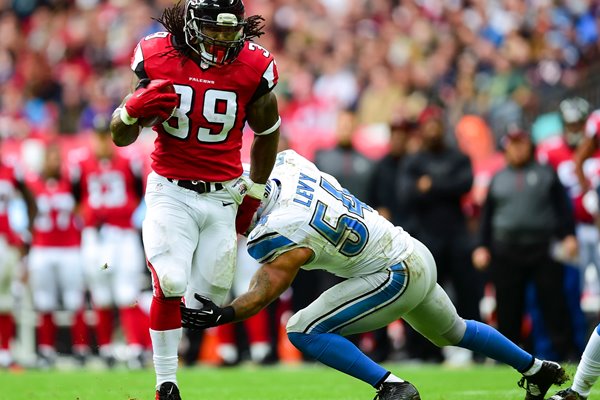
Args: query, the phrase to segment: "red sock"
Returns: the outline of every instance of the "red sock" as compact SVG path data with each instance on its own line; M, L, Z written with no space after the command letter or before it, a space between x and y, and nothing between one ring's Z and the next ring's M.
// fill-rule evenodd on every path
M235 333L234 324L227 324L218 326L217 327L216 333L218 338L219 344L235 344Z
M248 334L248 338L250 343L270 342L270 338L268 326L268 312L264 309L249 319L244 322Z
M4 350L8 350L10 342L13 338L15 333L15 325L14 320L12 314L6 313L2 313L0 316L0 349Z
M135 344L142 345L138 331L137 322L137 306L133 306L131 307L124 307L119 309L119 313L120 319L127 344Z
M151 349L151 340L149 332L149 317L138 305L136 308L136 331L137 331L140 343L146 348Z
M154 296L153 297L150 310L150 329L158 331L162 331L181 328L180 298L161 298Z
M38 327L37 332L38 335L37 340L39 346L46 346L54 348L55 344L56 330L55 322L54 324L52 313L43 313L40 315L41 321Z
M96 338L97 345L100 347L106 345L111 344L112 340L113 322L113 314L112 309L108 308L102 309L96 309L97 321L95 328Z
M87 326L84 319L84 310L82 310L75 312L73 323L71 327L71 331L72 341L73 346L86 347L89 345L89 340L88 335Z

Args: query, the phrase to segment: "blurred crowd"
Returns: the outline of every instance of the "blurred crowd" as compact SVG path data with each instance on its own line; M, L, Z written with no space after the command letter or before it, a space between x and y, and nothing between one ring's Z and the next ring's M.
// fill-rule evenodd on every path
M258 41L276 55L281 76L277 90L286 133L293 147L311 158L316 148L331 145L335 131L335 113L351 107L357 111L359 124L373 143L367 148L385 143L386 129L380 125L399 118L416 118L432 98L446 109L451 128L466 112L484 116L495 136L500 137L509 123L539 109L550 95L570 90L585 81L589 64L598 54L598 21L600 8L594 1L506 0L483 1L403 0L247 0L247 13L264 15L267 33ZM26 1L4 0L0 3L0 126L3 136L22 138L32 135L76 134L90 127L95 114L109 112L131 85L128 67L132 49L141 37L161 29L154 20L173 0L30 0ZM310 135L310 144L297 138Z
M274 53L281 76L276 90L282 119L282 148L289 147L316 162L319 167L337 177L341 184L395 223L400 224L428 245L437 257L447 259L448 271L440 271L440 279L454 287L460 314L468 318L496 321L495 308L480 302L483 297L493 302L493 290L485 282L491 278L481 254L471 260L471 252L479 245L494 246L494 240L481 240L479 222L492 178L512 160L506 152L508 142L526 137L533 146L539 139L531 136L530 123L542 113L556 112L558 122L548 129L556 141L568 123L559 111L559 102L583 90L598 66L594 64L600 52L600 5L590 0L245 0L247 15L259 14L265 17L266 34L257 41ZM97 148L98 119L107 117L131 88L133 76L129 64L134 46L144 36L162 29L155 19L173 0L0 0L0 132L3 160L7 154L18 157L25 167L38 173L43 169L39 149L29 143L57 139L66 151L73 153L93 143ZM554 319L546 331L534 323L508 322L510 331L526 332L537 341L528 345L544 358L574 359L581 350L587 333L577 296L574 305L558 304L574 315L571 330L557 338L556 327L569 322ZM405 328L396 327L355 339L383 359L406 340L408 357L439 361L445 357ZM299 278L292 296L268 315L278 318L307 304L318 291L312 275ZM252 350L252 331L258 335L254 358L260 362L277 359L275 348L279 321L266 334L264 328L250 328L248 348ZM546 303L534 295L511 307L527 306L531 322L547 320ZM150 131L123 155L146 159L153 135ZM232 345L234 333L228 332L219 356L226 364L240 360ZM574 264L573 243L563 243L561 260L542 260L553 265ZM146 343L138 343L132 360L141 362ZM587 269L574 267L576 293L580 293L580 272ZM190 338L191 364L200 350ZM576 123L583 124L592 110L589 105ZM331 278L323 275L317 277L324 287L333 283ZM582 221L597 232L592 216ZM448 174L436 178L436 164ZM538 159L559 168L538 152ZM465 354L444 355L459 361ZM534 148L529 150L527 162L534 160ZM545 154L554 151L552 145L545 144ZM447 158L432 156L442 149ZM441 192L436 185L441 181L447 183ZM576 234L570 231L558 239ZM260 316L263 326L269 318Z

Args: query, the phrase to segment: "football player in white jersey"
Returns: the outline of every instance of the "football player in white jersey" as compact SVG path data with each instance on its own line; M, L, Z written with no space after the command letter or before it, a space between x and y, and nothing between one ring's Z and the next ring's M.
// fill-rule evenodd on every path
M433 257L427 248L400 227L396 227L340 186L335 178L318 170L315 165L292 151L279 152L263 202L257 213L257 223L249 235L248 248L249 254L263 264L253 277L249 291L225 307L219 307L206 298L196 295L204 308L197 310L182 307L183 326L193 329L201 329L248 318L269 304L288 288L299 269L323 269L347 279L323 293L320 297L289 320L287 330L290 341L301 351L327 365L366 382L376 388L380 400L421 399L415 387L371 360L344 336L377 329L401 318L438 346L454 345L475 351L512 366L524 376L519 383L526 391L525 400L542 400L551 385L563 383L568 378L559 364L534 358L491 327L480 322L461 318L445 292L436 282L436 266Z

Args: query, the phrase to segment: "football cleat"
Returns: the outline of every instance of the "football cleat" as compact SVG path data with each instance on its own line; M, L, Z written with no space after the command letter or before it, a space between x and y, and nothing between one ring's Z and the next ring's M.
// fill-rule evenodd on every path
M587 397L585 397L576 392L570 388L568 388L558 392L549 398L548 400L587 400Z
M568 377L563 368L557 363L549 361L543 361L541 368L538 372L530 376L523 376L518 385L526 390L525 400L543 400L549 388L553 385L560 385L567 381Z
M166 382L161 384L160 388L156 391L156 395L155 400L181 400L180 394L177 385L172 382Z
M377 394L373 400L420 400L421 398L419 394L417 388L409 382L406 381L402 382L393 382L383 383L380 388L377 392Z

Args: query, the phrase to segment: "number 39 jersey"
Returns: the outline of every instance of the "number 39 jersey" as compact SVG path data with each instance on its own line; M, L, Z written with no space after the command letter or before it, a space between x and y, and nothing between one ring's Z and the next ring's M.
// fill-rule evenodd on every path
M190 59L185 59L172 49L173 36L166 32L158 32L141 39L134 52L131 67L139 78L171 80L180 99L172 118L153 128L157 133L152 159L152 169L164 177L189 180L222 181L234 179L242 174L240 151L242 144L242 132L246 118L246 107L254 101L272 90L277 83L278 75L275 61L269 52L255 43L247 42L236 59L230 64L219 67L200 66Z
M280 194L270 213L263 217L249 235L248 248L250 255L262 263L271 261L280 255L294 248L303 247L311 248L315 256L302 268L307 269L323 269L344 278L366 275L386 268L402 261L413 251L411 236L401 228L394 226L370 207L356 198L341 186L335 178L318 170L315 165L290 149L278 154L275 166L271 175L281 186Z

